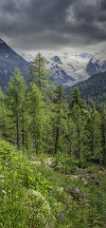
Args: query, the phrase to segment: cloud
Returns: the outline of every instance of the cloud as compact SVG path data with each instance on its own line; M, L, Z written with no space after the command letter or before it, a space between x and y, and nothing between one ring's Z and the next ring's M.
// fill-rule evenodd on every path
M46 48L59 46L72 45L79 45L88 43L99 42L106 40L106 1L104 0L42 0L0 0L0 31L1 35L4 35L9 38L15 43L17 47L24 49L33 49L46 47Z
M103 8L104 1L96 0L91 1L91 0L87 1L81 0L76 2L68 9L67 18L67 22L69 23L69 27L73 32L78 34L78 33L85 39L91 40L92 43L92 41L101 40L101 41L106 39L106 28L105 30L106 24L106 11L104 7ZM79 1L79 5L78 3Z

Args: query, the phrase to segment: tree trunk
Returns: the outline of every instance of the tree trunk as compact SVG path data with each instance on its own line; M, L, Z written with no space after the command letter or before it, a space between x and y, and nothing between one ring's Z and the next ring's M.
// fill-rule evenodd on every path
M17 148L19 149L20 148L20 144L19 133L19 114L17 112L16 117L16 140Z
M56 129L56 132L55 142L55 146L54 150L55 154L56 154L58 150L58 146L59 142L60 130L58 126Z

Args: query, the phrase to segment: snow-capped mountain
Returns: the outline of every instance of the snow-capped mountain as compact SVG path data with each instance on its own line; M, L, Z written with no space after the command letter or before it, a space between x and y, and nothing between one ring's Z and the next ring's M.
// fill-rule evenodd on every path
M101 58L99 59L97 54L97 58L93 56L91 52L85 52L70 50L68 50L63 51L42 51L41 54L45 57L50 74L50 79L54 81L56 84L65 86L66 87L70 87L82 81L84 81L96 74L98 73L105 72L106 70L106 61ZM3 88L6 88L9 80L12 74L16 68L19 68L21 71L26 80L27 80L29 76L29 72L30 62L32 61L31 57L30 60L25 60L25 57L23 57L6 44L1 38L0 40L0 82ZM36 52L34 56L36 56Z
M59 58L61 57L55 56L54 56L48 60L48 69L49 69L51 73L49 74L51 74L50 78L56 83L59 85L70 86L74 85L76 82L74 75L74 71L71 71L70 75L67 70L64 67L64 65L61 59Z
M51 69L52 73L52 77L56 82L65 86L74 86L72 85L80 82L86 80L98 72L103 72L105 71L105 67L106 51L104 50L104 46L98 45L92 45L90 46L83 47L69 48L65 48L57 50L40 50L41 54L47 59L49 69ZM35 58L36 54L40 51L36 49L36 51L24 52L24 57L25 55L28 60ZM91 68L90 64L92 63L92 67L94 68L95 68L95 63L93 63L93 59L95 59L98 63L98 71L94 69L95 70L89 70L89 68Z
M42 55L49 61L47 62L52 62L52 63L60 65L61 68L65 70L68 75L71 75L73 72L77 74L74 75L75 78L73 79L77 80L75 79L79 80L81 76L81 79L85 79L89 77L89 76L86 71L86 67L89 61L92 56L92 55L88 53L84 53L80 51L76 51L72 49L67 50L67 49L63 50L59 50L55 51L51 50L42 50L40 51ZM31 52L25 53L24 51L24 57L29 60L35 58L36 55L39 51L39 50L35 52Z
M72 86L77 83L83 80L85 80L89 78L90 77L86 70L86 66L87 66L89 60L87 56L87 58L83 58L82 56L73 54L74 55L69 55L66 53L62 54L61 54L53 56L46 56L46 57L48 63L48 67L51 71L51 75L52 80L53 80L57 83L66 86Z
M49 55L48 59L48 63L49 67L51 70L53 75L52 76L53 79L59 84L61 84L65 86L73 86L73 85L85 80L86 80L94 75L98 73L105 72L106 70L106 60L101 59L99 60L91 54L87 53L73 54L75 53L70 54L64 53L65 54L58 55L51 57Z

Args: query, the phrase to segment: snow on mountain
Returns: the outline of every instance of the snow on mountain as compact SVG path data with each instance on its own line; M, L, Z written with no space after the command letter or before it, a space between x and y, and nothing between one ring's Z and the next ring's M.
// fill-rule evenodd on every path
M81 56L77 54L62 53L58 53L58 55L52 56L49 54L50 55L46 55L46 57L48 60L48 64L49 68L53 73L53 74L52 78L59 83L64 85L67 86L71 86L74 84L75 84L80 81L85 80L89 77L89 75L86 70L86 67L89 60L88 58L86 59Z
M46 58L47 62L48 68L51 72L51 79L57 83L58 84L65 86L72 86L82 81L84 81L96 74L98 73L105 72L106 70L106 57L104 51L103 54L98 50L98 53L95 47L95 49L89 49L88 52L81 52L81 50L76 51L72 49L61 51L41 51L41 54ZM33 55L30 54L29 58L30 60L34 58L38 52L33 52ZM94 51L94 55L92 54Z
M65 49L63 50L59 50L55 51L49 50L45 50L41 51L41 54L45 57L47 64L47 66L50 72L50 78L56 83L60 85L67 86L72 86L78 83L79 82L86 80L90 77L91 77L95 74L106 71L106 64L105 55L100 54L99 50L98 53L94 51L95 56L92 53L90 49L86 53L83 49L82 51L78 49ZM4 88L6 86L11 75L15 68L19 68L25 76L27 79L27 77L29 73L29 66L33 59L39 51L28 53L29 54L24 53L24 58L10 47L2 40L0 38L0 78L1 84L2 84Z
M62 63L59 57L57 62L56 60L55 62L54 58L54 56L50 61L49 59L48 66L48 67L51 72L51 79L57 83L57 84L67 86L72 86L76 81L74 78L74 74L72 71L71 74L69 74L65 71Z

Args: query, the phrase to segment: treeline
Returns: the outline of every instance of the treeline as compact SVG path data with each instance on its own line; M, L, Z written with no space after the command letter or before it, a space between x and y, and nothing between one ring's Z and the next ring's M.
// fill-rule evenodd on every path
M101 108L97 108L94 103L89 105L85 101L81 99L79 91L76 89L73 93L69 103L64 96L64 92L62 87L51 86L48 77L49 73L46 67L45 59L39 54L38 54L35 60L32 64L31 69L30 79L28 85L25 81L19 70L16 70L10 80L6 93L3 93L2 88L0 91L0 137L16 145L18 149L28 150L37 153L41 152L55 154L60 153L69 153L72 158L80 161L81 166L87 162L96 162L106 166L106 109L105 105Z

